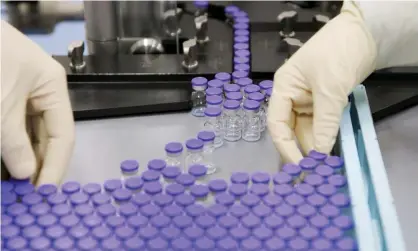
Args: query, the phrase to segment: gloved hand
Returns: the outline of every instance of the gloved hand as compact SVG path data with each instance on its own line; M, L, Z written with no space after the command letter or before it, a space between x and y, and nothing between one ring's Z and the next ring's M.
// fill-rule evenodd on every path
M372 1L360 2L345 1L341 13L327 24L318 32L281 67L275 72L273 92L270 100L268 114L268 127L274 142L284 161L296 163L300 161L303 153L313 149L327 154L331 151L336 139L343 110L348 101L348 96L356 85L360 84L364 80L376 69L407 65L418 65L418 2L376 2ZM297 142L301 145L302 153L298 147Z
M37 184L52 183L56 184L60 182L68 164L69 159L72 153L74 138L74 122L67 87L66 74L62 66L57 63L51 56L46 54L41 48L5 21L1 21L1 154L11 176L18 179L23 179L31 177L33 182Z

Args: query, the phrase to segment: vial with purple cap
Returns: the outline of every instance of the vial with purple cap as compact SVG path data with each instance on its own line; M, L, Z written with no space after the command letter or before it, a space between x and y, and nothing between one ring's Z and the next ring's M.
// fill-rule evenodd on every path
M202 140L198 139L190 139L186 141L187 155L185 159L185 168L187 168L192 165L195 164L202 164L203 160L203 151L204 143Z
M206 105L206 95L205 91L207 87L207 83L208 81L206 78L202 77L196 77L191 80L192 88L193 90L191 95L192 107L192 115L196 116L197 117L202 117L204 116L204 112Z
M240 11L239 7L238 7L234 5L229 5L224 8L225 15L226 15L228 19L229 17L229 19L233 17L233 14Z
M259 115L260 103L256 101L252 100L245 100L243 105L244 109L244 115L242 129L242 137L245 141L250 142L254 142L260 140L261 136L260 125L261 123Z
M245 68L239 69L235 69L236 67L234 66L234 72L232 74L233 83L237 83L240 79L245 78L247 78L249 73L248 72L250 68L248 64L236 64L238 65L242 65L240 66ZM246 66L241 66L244 65Z
M203 153L203 163L207 173L211 174L215 172L217 168L213 160L213 152L215 148L214 140L215 141L216 140L216 136L214 132L212 131L202 131L200 132L199 132L197 137L204 142ZM189 167L189 174L190 172L190 168L192 167ZM223 137L222 140L223 142Z
M258 85L252 84L248 84L250 85L246 85L243 90L244 94L244 97L247 98L248 98L248 96L252 93L258 92L260 91L260 87ZM243 80L250 79L248 78L244 78L239 81L242 82Z
M265 104L265 95L260 92L249 93L248 98L250 100L254 100L260 103L259 115L260 119L260 130L261 132L265 131L267 118L266 115L266 110L267 108Z
M171 142L165 145L166 159L165 159L167 166L173 166L182 167L182 157L183 147L181 143L179 142Z
M206 108L217 108L222 109L223 97L220 95L215 95L211 96L207 96L206 99Z
M240 57L249 58L251 55L250 51L247 49L238 49L240 50L235 50L234 53L235 57ZM237 35L249 35L249 31L247 30L235 30L234 34Z
M253 80L247 77L243 77L238 79L237 78L237 83L240 87L242 93L245 94L245 88L248 86L253 84Z
M273 81L271 80L264 80L259 83L260 91L261 93L265 94L265 92L269 89L273 88Z
M204 123L204 126L205 130L211 131L215 133L214 143L214 147L218 148L218 147L222 146L223 142L224 130L224 123L222 113L222 109L220 108L210 108L210 107L205 109L205 113L206 119Z
M235 56L233 62L234 60L234 64L248 64L250 63L250 59L247 57L241 57Z
M233 45L234 50L249 50L249 44L245 43L234 43L234 47ZM248 27L244 25L241 27L235 30L248 30Z
M266 107L268 107L270 98L272 94L272 88L268 89L265 91L265 103ZM267 110L266 111L267 113Z
M206 89L205 94L206 92L206 97L211 96L217 96L222 95L223 91L223 89L221 88L210 87Z
M215 80L218 80L225 84L226 83L230 83L231 79L231 74L226 72L220 72L216 74L215 75ZM210 81L215 81L213 80L212 80Z
M164 179L164 181L167 185L168 184L175 180L181 173L181 169L177 166L167 166L161 173Z
M198 16L207 15L207 10L209 3L208 1L202 0L195 0L194 3L194 5L196 8L195 16L198 17Z
M224 122L225 127L224 134L224 139L227 141L234 142L240 140L242 136L241 122L241 118L240 118L238 113L240 106L240 102L235 100L228 100L224 102L224 113L225 111Z
M343 174L344 168L344 161L341 157L335 156L328 156L324 161L324 163L334 169L334 173Z
M126 160L122 162L121 161L120 167L122 174L122 178L125 179L137 175L139 169L139 165L138 161L134 160Z

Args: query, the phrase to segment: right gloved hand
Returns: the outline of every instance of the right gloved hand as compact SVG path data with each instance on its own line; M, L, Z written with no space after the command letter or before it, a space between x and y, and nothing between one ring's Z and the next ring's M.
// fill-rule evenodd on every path
M275 73L273 92L270 100L268 114L268 127L274 142L284 161L296 163L302 159L302 152L298 149L297 141L305 154L313 149L328 154L335 143L343 110L347 103L349 93L376 69L406 65L418 65L418 2L361 2L345 1L341 13L322 28Z

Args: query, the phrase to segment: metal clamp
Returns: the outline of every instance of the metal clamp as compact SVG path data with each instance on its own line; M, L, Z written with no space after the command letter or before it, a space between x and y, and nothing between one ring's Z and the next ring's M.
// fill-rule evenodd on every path
M183 43L183 48L184 58L182 64L182 65L187 71L191 71L197 68L198 67L197 52L197 46L196 39L190 39L184 42Z
M279 33L281 38L293 37L295 35L294 28L294 27L297 22L298 14L296 11L292 10L290 11L284 11L277 16L277 19L281 27L280 26L280 31Z
M284 42L286 47L286 51L287 55L286 54L286 59L288 59L299 49L303 46L303 44L299 39L293 38L286 38L282 41Z
M196 42L199 44L203 44L209 41L208 32L208 17L205 15L200 15L202 16L195 17L194 22L195 22L196 34Z
M70 60L70 64L69 65L71 69L75 72L80 72L84 70L86 66L86 62L85 62L83 57L84 55L84 42L82 41L74 41L69 45L68 50L68 56Z

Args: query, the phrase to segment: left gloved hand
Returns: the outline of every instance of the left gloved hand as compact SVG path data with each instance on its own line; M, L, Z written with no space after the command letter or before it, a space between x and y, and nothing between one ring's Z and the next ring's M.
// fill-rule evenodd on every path
M1 73L1 154L11 176L17 179L31 178L35 184L54 183L60 183L68 164L73 149L74 137L74 122L68 93L65 69L50 56L46 54L41 48L5 21L1 21L1 60L2 64Z

